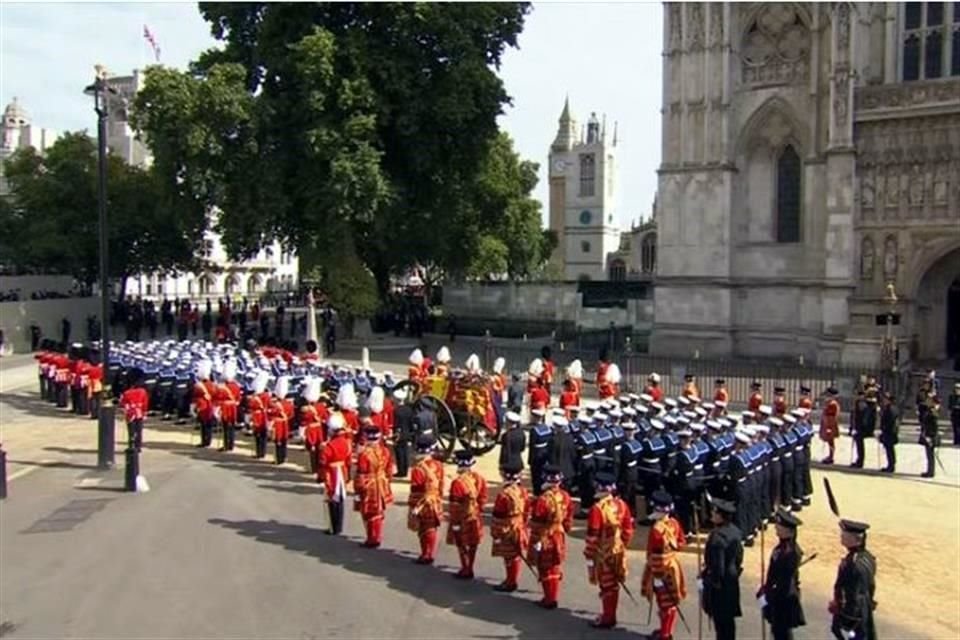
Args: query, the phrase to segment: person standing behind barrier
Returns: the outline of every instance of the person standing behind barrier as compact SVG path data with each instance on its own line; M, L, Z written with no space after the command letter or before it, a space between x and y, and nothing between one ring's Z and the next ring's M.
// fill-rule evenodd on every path
M880 416L880 427L879 442L884 448L886 460L886 465L881 471L887 473L894 473L896 466L896 454L895 447L899 441L899 416L891 393L885 392L882 396L882 406Z
M935 464L936 448L940 446L940 438L938 420L938 415L940 407L936 400L935 392L929 391L927 397L926 406L920 426L920 437L919 441L924 447L925 451L927 468L921 477L928 478L935 478Z
M129 377L131 386L122 393L119 404L124 411L127 426L129 447L140 453L142 446L142 438L143 422L149 409L149 397L142 385L143 381L143 372L139 369L135 369L130 372Z

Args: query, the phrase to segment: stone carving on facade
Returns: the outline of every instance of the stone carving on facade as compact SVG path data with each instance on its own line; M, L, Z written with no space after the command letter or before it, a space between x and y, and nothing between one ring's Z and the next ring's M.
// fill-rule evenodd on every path
M949 187L949 168L943 164L938 164L933 177L932 199L934 205L946 205L948 201Z
M886 181L884 191L886 195L886 205L889 207L895 207L899 204L900 180L899 172L895 167L887 168Z
M872 281L874 277L875 251L874 243L870 237L867 236L863 238L861 245L860 270L860 279L866 281Z
M710 30L709 43L712 47L723 43L723 3L717 2L709 3Z
M670 35L669 44L670 51L676 51L681 47L682 39L682 6L680 2L670 2L669 7Z
M862 208L867 209L873 209L875 206L875 192L874 175L872 169L865 172L862 178L861 183L860 203Z
M912 206L922 206L924 201L924 191L925 176L920 164L913 164L909 178L908 202Z
M849 87L850 79L850 71L847 63L843 63L838 65L835 71L835 80L833 101L834 121L837 129L842 130L847 126L848 118Z
M836 6L836 17L835 17L837 45L837 52L838 62L847 60L847 54L849 49L850 35L850 5L846 2L838 2Z
M704 42L704 19L702 3L698 2L692 2L687 5L688 9L688 16L687 25L689 29L689 39L688 46L690 50L697 50L703 48Z
M748 29L741 46L742 81L747 84L788 84L799 83L806 79L809 68L810 37L809 30L794 6L786 3L771 3L763 5Z
M884 279L888 281L894 281L896 278L898 267L897 241L895 236L891 235L886 238L884 246L883 271Z
M956 106L960 106L960 79L922 81L898 84L862 86L857 89L855 95L856 110L868 110L909 107L932 104L940 104Z

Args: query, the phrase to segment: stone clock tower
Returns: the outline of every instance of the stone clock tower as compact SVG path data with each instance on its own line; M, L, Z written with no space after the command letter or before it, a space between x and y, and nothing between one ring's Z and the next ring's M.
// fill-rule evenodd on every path
M584 129L579 131L566 100L559 122L558 132L549 152L549 227L558 234L558 246L552 261L562 269L564 280L607 280L607 262L619 247L620 231L615 222L615 172L616 130L608 144L605 125L592 113Z

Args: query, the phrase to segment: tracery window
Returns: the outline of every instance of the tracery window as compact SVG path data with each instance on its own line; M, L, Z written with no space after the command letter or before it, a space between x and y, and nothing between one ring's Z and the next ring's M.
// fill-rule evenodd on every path
M947 76L960 76L960 2L909 2L904 4L901 60L903 81L935 79Z
M800 241L801 185L801 162L799 156L792 145L786 145L777 159L776 174L776 241L782 243L795 243Z
M580 197L591 197L595 195L595 178L596 174L595 159L595 155L591 153L580 155Z

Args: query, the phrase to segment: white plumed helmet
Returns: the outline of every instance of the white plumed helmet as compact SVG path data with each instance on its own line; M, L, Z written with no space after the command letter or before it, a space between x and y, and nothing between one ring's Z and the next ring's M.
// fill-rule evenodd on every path
M321 393L321 382L319 378L312 377L307 380L303 393L303 397L310 403L315 403L319 400Z
M368 398L367 405L373 413L379 413L383 411L385 399L385 393L382 387L377 386L372 389Z
M341 409L354 410L358 409L358 401L356 392L352 383L344 383L339 389L337 399L337 403Z
M499 357L494 361L493 368L494 373L498 374L502 373L506 363L504 357Z
M235 360L231 359L224 364L223 371L223 376L226 381L231 381L235 380L237 372L237 364Z
M466 369L471 373L479 373L481 369L479 356L476 354L471 354L466 361Z
M256 393L263 393L265 390L270 377L268 372L264 371L260 371L255 379L253 383L253 391Z
M535 358L530 364L528 369L528 373L533 376L539 376L543 374L544 368L543 361L539 358Z
M659 383L660 381L660 377L658 373L654 372L649 375L648 380L653 383Z
M198 379L203 380L209 380L211 375L212 369L212 365L211 361L207 360L201 360L197 365L197 375Z
M342 430L345 425L345 420L343 416L340 412L334 412L329 417L327 421L327 426L330 433Z
M420 366L423 362L423 355L421 349L414 349L411 353L409 357L409 363L415 366Z
M567 372L568 376L574 379L583 379L583 366L581 360L575 358L567 368Z
M449 349L445 346L443 346L438 350L436 358L439 363L449 363L451 359L451 355Z
M282 400L287 396L289 389L289 376L280 376L277 380L274 389L274 394L277 398Z
M606 373L606 382L613 384L619 384L621 380L621 373L619 367L615 363L611 363L608 367Z

